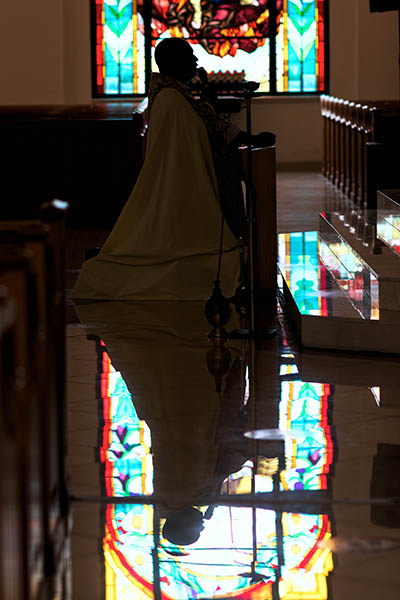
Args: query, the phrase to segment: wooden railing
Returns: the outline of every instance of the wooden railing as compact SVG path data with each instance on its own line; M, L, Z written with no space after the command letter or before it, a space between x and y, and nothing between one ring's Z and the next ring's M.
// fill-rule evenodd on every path
M336 186L350 197L361 208L376 208L376 191L380 188L391 188L400 186L398 166L400 131L400 100L378 101L351 101L331 96L321 95L321 113L323 120L323 149L324 153L323 172Z

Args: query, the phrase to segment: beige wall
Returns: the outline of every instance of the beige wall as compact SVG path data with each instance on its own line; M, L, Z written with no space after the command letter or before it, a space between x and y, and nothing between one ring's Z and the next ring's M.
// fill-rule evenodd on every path
M90 8L88 0L63 0L64 6L64 77L65 91L64 102L67 104L74 104L87 103L91 101L91 62L90 39Z
M2 2L1 11L0 60L0 104L47 104L64 102L64 44L63 21L63 0L24 0L16 2Z
M319 101L318 97L298 98L261 98L253 101L252 117L254 133L264 130L273 131L277 137L277 162L282 163L290 163L294 162L309 163L321 161L322 149L322 133ZM245 110L239 115L235 115L232 120L240 127L245 128Z
M91 98L89 0L23 0L17 3L9 2L2 5L2 35L0 39L0 104L14 104L89 103ZM398 43L397 12L369 14L369 0L330 0L330 49L331 93L342 97L379 99L399 97ZM256 99L254 106L254 127L256 131L267 129L275 131L278 137L277 157L279 162L315 162L320 160L322 145L318 98L282 99ZM243 114L234 118L237 123L243 124ZM18 30L18 41L14 38Z
M356 99L376 99L399 98L399 71L398 60L399 46L398 17L395 11L383 13L369 13L369 0L360 0L350 3L345 0L331 0L331 93L340 97ZM352 11L347 7L352 4Z

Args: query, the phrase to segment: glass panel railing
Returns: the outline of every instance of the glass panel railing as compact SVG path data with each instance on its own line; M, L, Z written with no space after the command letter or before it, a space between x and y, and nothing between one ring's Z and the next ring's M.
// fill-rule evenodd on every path
M364 319L379 319L379 284L377 276L365 262L325 220L320 221L320 258L333 276L340 287L346 294L353 305Z
M280 273L284 278L300 313L304 315L339 317L357 317L357 313L362 318L375 320L379 319L379 282L377 276L349 245L326 223L323 232L313 231L282 234L278 235L279 265ZM352 311L346 302L344 296L348 299L356 312Z

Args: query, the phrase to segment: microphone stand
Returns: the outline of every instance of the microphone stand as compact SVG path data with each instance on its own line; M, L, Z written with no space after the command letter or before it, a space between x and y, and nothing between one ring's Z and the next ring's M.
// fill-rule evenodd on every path
M259 83L253 82L247 82L241 86L246 103L246 124L247 158L246 201L245 222L247 226L248 264L246 269L244 253L244 247L246 238L243 220L241 224L240 241L240 282L234 296L228 300L222 295L219 278L220 266L219 262L217 277L214 283L214 287L211 297L206 301L205 314L208 321L214 326L209 335L210 339L216 338L226 339L227 333L222 326L229 320L230 314L229 301L235 305L239 316L248 318L248 328L234 330L228 337L234 339L248 339L255 336L254 292L255 220L255 210L253 180L252 135L251 110L251 102L255 91L259 88ZM197 72L205 89L208 85L207 74L203 68L199 68ZM220 252L220 262L221 260L222 246Z
M259 84L255 82L248 82L243 85L244 97L246 104L246 135L247 147L246 156L247 166L246 189L246 201L245 222L247 226L248 264L246 271L244 261L244 245L246 237L242 221L242 230L240 233L240 258L241 262L240 277L240 283L234 295L230 300L236 305L237 312L242 316L247 316L248 320L248 328L241 329L233 331L229 337L235 339L251 338L255 336L254 303L254 273L255 253L254 249L255 241L255 226L256 222L253 181L252 132L251 107L251 101L255 92L258 88Z

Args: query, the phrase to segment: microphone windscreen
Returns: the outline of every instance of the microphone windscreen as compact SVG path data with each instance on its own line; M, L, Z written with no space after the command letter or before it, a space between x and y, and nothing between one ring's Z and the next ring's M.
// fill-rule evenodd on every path
M206 71L203 67L199 67L197 70L197 73L200 80L203 85L207 85L208 83L208 76Z
M259 88L260 84L259 82L252 81L248 81L244 83L244 88L252 92L254 92Z

